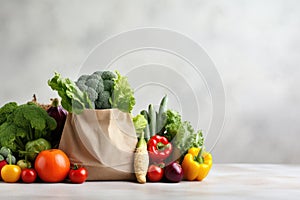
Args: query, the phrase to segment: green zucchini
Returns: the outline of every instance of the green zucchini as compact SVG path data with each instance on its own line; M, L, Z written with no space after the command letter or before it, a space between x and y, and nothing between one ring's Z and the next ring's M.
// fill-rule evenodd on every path
M153 104L150 104L148 108L148 112L150 121L149 125L150 133L150 137L154 136L156 133L156 114Z
M144 137L146 141L148 141L150 137L149 122L149 118L148 114L146 110L143 110L139 113L142 114L144 116L148 123L144 130Z
M165 125L166 123L166 114L168 101L168 97L166 94L161 101L159 109L159 112L157 118L157 126L156 131L157 133L161 132L161 131Z

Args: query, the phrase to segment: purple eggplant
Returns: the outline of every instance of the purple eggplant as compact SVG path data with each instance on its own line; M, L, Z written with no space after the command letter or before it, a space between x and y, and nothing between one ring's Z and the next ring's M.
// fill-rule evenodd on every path
M183 170L181 166L181 165L176 162L173 162L171 163L165 167L165 177L168 181L173 183L180 182L183 178Z
M56 120L57 126L55 130L51 133L51 144L53 148L57 148L59 144L60 140L64 127L68 112L60 105L59 106L59 101L56 97L52 102L52 103L51 107L47 110L48 114Z

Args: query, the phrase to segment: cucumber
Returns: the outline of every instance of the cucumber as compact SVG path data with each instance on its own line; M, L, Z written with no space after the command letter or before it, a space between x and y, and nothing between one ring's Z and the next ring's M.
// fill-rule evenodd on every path
M158 129L159 129L158 126L159 125L158 120L158 113L159 112L155 111L156 117L156 127L155 132L158 133L159 132Z
M150 133L150 137L154 136L156 133L156 113L154 109L154 107L151 103L148 108L148 112L150 121L149 125Z
M157 129L156 131L157 133L161 131L165 125L166 123L166 114L168 101L168 97L166 94L161 101L159 109L159 112L157 118Z

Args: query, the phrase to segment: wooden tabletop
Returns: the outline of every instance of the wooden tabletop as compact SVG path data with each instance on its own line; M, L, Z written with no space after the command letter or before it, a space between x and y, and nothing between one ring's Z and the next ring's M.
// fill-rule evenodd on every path
M0 182L0 199L81 199L111 199L109 200L117 199L121 200L126 199L199 199L226 199L230 200L241 199L300 199L300 165L284 165L262 164L215 164L207 178L201 182L193 182L183 181L179 183L151 183L141 184L130 182L87 182L83 184L71 184L67 183L49 184L44 183L26 184L21 183L11 184Z

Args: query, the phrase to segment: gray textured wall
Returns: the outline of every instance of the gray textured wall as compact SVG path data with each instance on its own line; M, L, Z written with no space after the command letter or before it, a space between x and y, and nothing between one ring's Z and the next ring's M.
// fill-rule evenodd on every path
M54 1L48 0L34 1L0 0L0 77L1 81L0 92L0 105L10 101L16 101L21 103L30 99L33 93L37 94L42 102L47 102L49 98L55 95L48 87L46 82L52 75L54 70L58 71L68 77L74 78L78 75L80 65L94 46L108 37L114 34L139 27L150 26L172 29L187 35L204 47L209 55L214 61L223 80L227 98L227 116L222 138L213 152L216 162L300 163L299 135L300 131L299 80L300 70L299 66L300 60L300 1L292 0L240 0L198 1L194 0L184 1L169 0L165 1L158 0L148 1L141 0L131 1L114 0L106 1L84 1L74 0Z

